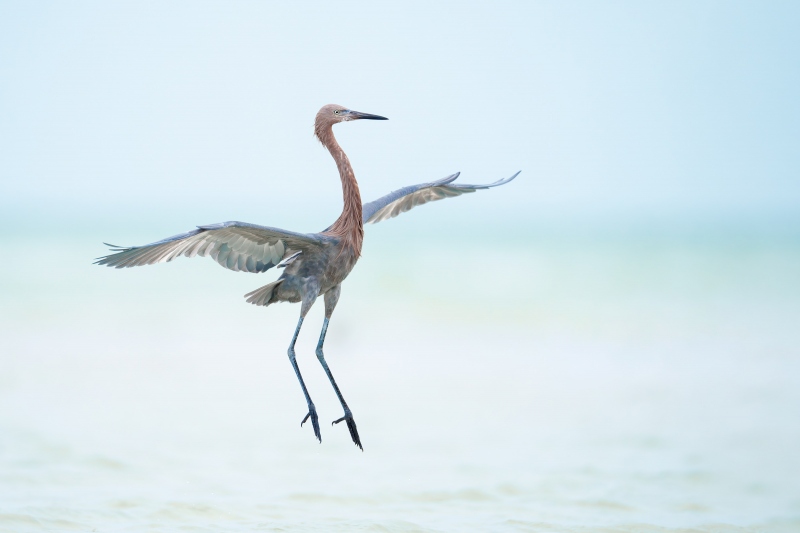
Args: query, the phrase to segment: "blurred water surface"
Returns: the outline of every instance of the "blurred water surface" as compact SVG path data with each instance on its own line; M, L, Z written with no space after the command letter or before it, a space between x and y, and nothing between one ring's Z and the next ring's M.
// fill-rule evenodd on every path
M240 295L274 278L231 273L206 260L182 260L166 265L121 271L92 266L90 259L104 252L100 240L148 241L172 230L119 228L9 231L2 240L15 253L0 265L2 356L0 363L0 531L101 531L800 531L800 358L800 244L792 227L775 223L750 231L724 224L689 225L672 230L635 223L569 226L528 223L509 233L494 225L443 224L432 229L424 207L419 216L368 228L364 256L346 283L326 344L328 360L359 425L365 452L355 449L344 427L327 424L342 413L313 352L322 318L320 305L306 321L298 346L299 362L321 416L323 443L315 442L310 427L298 427L306 407L285 353L299 309L285 304L263 309L246 306Z

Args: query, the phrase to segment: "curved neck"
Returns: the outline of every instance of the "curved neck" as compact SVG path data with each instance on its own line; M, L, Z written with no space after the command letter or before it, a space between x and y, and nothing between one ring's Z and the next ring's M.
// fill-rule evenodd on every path
M334 137L331 125L316 131L317 136L322 144L329 150L337 165L342 183L343 199L343 210L340 216L326 232L341 239L344 245L354 251L356 256L360 255L363 238L362 203L359 188L349 160L343 150Z

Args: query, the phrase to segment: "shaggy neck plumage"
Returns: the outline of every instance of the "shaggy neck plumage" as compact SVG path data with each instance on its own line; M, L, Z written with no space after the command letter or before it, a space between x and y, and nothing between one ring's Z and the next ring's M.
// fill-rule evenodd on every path
M341 239L344 246L349 248L355 253L356 257L360 256L363 239L362 204L359 188L349 160L343 150L334 137L331 124L321 127L315 127L315 134L323 145L329 150L337 165L342 183L343 199L343 210L340 216L326 232Z

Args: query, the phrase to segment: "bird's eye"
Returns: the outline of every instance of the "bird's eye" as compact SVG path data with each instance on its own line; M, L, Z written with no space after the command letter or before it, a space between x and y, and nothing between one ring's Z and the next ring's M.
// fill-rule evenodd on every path
M340 114L340 110L336 110L335 109L334 114L338 115Z

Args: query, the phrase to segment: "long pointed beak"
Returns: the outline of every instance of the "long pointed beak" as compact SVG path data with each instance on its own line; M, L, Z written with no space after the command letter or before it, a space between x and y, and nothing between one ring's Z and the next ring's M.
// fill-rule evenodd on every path
M388 120L388 118L382 116L354 111L350 110L349 115L354 119L359 119L380 120Z

